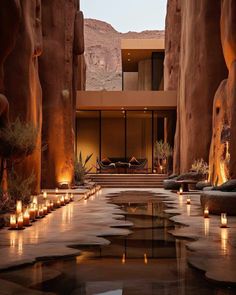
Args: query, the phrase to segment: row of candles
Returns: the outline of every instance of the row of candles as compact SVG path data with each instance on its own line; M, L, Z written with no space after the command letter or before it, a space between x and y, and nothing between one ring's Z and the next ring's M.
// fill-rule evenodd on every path
M44 203L42 204L38 204L38 197L34 196L32 201L30 205L24 210L23 208L22 201L20 200L19 199L16 203L16 213L10 215L10 229L16 229L20 230L30 226L32 225L30 224L38 219L42 218L56 209L68 204L73 201L73 194L70 194L66 193L65 196L63 195L59 197L59 195L56 201L53 201L47 200L47 194L45 191L43 194Z
M58 196L57 200L52 201L47 199L47 193L45 190L43 193L43 200L44 200L43 204L38 204L38 197L34 196L32 201L30 205L24 210L23 209L22 201L18 200L16 203L16 214L10 214L10 229L20 230L32 225L30 224L38 219L45 217L48 214L62 206L66 205L73 201L73 194L66 193L65 196ZM84 194L84 199L88 199L92 195L101 190L101 186L98 185L94 187L89 191ZM57 196L59 193L59 189L58 188L54 189Z
M228 227L227 222L227 213L221 213L221 228L226 228ZM207 207L205 207L203 213L203 217L205 218L209 218L210 212L209 213L209 208ZM186 204L189 205L191 205L191 199L188 195L186 199ZM183 193L183 190L181 186L178 192L178 193L181 197Z

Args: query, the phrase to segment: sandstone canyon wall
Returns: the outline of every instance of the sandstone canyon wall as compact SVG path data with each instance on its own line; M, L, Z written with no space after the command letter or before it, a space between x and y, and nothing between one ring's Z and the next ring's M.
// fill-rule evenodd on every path
M167 4L167 11L165 29L165 49L164 72L164 90L177 90L178 86L179 78L179 63L180 51L181 29L181 0L169 0Z
M45 187L55 188L59 184L65 182L71 183L73 178L74 154L74 129L75 107L75 96L78 78L75 74L79 62L77 57L83 53L84 48L83 31L83 15L79 8L79 1L75 0L51 0L53 1L42 0L42 18L43 30L44 50L39 62L39 66L40 77L43 93L43 141L47 144L47 148L43 155L43 175L42 182Z
M213 109L213 122L212 137L210 157L210 163L211 181L214 183L220 184L231 178L236 178L236 98L236 37L235 33L236 23L236 2L233 0L223 0L221 3L221 39L224 56L228 71L228 78L221 83L215 95Z
M3 65L4 71L4 92L9 102L10 116L11 121L13 121L18 117L24 122L32 123L34 125L38 132L36 147L35 151L20 164L17 169L23 177L29 177L33 171L35 178L34 192L38 192L40 188L41 166L41 98L41 89L38 74L38 57L41 53L42 49L41 16L41 0L21 0L19 1L8 1L15 5L14 7L13 15L9 15L7 20L7 15L5 15L5 20L9 22L12 16L17 14L17 18L12 22L10 22L10 28L6 27L8 38L12 38L14 35L10 29L15 33L15 26L19 27L18 28L13 48L5 60Z
M167 14L167 23L172 28L167 32L168 40L172 44L173 56L178 53L175 48L178 44L173 28L174 25L172 19L176 18L171 12L177 14L181 8L181 33L180 46L178 96L177 127L175 139L174 168L176 172L186 172L191 166L195 159L203 159L208 162L212 130L212 107L215 92L220 83L226 76L226 69L221 47L220 36L220 16L221 10L220 1L216 1L213 6L211 1L203 0L181 0L181 7L177 6L176 1L173 2L177 9L172 9L172 5L167 5L170 10ZM171 50L169 50L165 64L168 65L167 72L171 67L171 63L176 66L176 59L173 59ZM171 77L169 79L165 77L169 83L169 88L176 87ZM174 61L168 60L168 56Z
M9 104L7 99L5 95L4 78L4 63L7 57L14 48L18 32L20 23L21 9L19 0L2 0L0 3L0 38L1 42L0 51L0 128L4 127L7 123L8 119Z

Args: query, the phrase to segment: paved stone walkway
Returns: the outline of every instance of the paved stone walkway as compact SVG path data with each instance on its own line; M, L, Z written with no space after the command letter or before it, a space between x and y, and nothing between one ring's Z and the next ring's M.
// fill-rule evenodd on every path
M131 226L131 223L122 219L122 211L118 206L108 203L105 196L110 193L116 193L122 190L129 190L127 189L103 189L102 193L97 193L95 197L85 201L79 194L75 196L75 201L66 206L59 209L37 222L31 227L23 231L10 231L6 229L0 231L0 269L4 269L26 263L31 263L36 260L51 257L61 257L79 254L79 245L90 244L98 244L105 245L110 242L101 236L120 235L125 235L129 234L129 230L123 227ZM164 202L168 207L165 212L173 214L172 220L185 226L181 227L177 226L171 233L178 238L184 238L191 239L187 246L190 251L188 257L189 263L193 266L204 271L207 278L216 281L227 283L236 283L236 217L228 217L228 222L229 228L224 229L220 228L220 217L211 215L209 219L204 219L201 211L199 194L188 194L191 198L191 205L186 204L186 195L181 196L162 189L138 189L158 193L162 193L165 198ZM53 193L50 198L54 198Z

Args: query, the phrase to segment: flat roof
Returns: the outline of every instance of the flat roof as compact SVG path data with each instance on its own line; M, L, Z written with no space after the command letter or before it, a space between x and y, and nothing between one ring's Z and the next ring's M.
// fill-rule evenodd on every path
M165 42L164 38L160 39L121 39L121 44L122 66L122 70L125 72L137 72L138 70L138 62L142 60L151 59L153 51L154 52L164 52L165 50Z
M146 108L154 110L161 110L176 109L177 105L177 95L176 91L78 91L77 94L76 106L76 110L121 110L122 108L126 109L135 110L142 110Z
M150 50L164 51L165 49L165 39L163 38L159 38L161 39L121 39L121 50L145 50L151 49Z

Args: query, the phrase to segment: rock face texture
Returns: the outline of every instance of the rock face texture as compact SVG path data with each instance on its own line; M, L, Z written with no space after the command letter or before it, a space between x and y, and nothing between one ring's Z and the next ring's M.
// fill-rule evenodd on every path
M7 124L9 112L9 104L7 99L5 95L4 78L4 63L6 59L9 54L13 49L15 45L16 37L18 32L20 20L20 8L19 1L12 0L8 1L4 0L0 2L0 38L1 42L0 51L0 128L4 127Z
M210 167L211 179L213 183L220 184L231 178L236 178L236 140L235 142L236 134L236 38L235 34L236 20L236 2L232 0L223 0L221 3L221 39L224 56L228 71L228 78L221 83L215 95L213 109L213 122L212 137L210 157Z
M130 39L141 39L164 38L164 31L145 31L140 33L132 32L125 33L123 34L116 31L111 25L101 21L92 19L85 19L85 56L87 67L87 73L86 90L122 90L121 55L120 44L120 40L125 38Z
M227 74L220 41L220 18L221 8L220 1L216 1L213 6L210 1L204 0L194 1L196 0L183 0L181 3L181 23L180 62L178 97L177 128L175 139L174 167L176 172L186 172L191 166L195 159L203 159L208 162L212 130L212 110L214 95L221 81L225 78Z
M83 31L83 15L79 8L79 2L75 0L51 0L53 1L42 0L42 16L43 30L44 50L39 62L39 69L40 77L43 93L43 140L47 147L46 151L42 153L43 159L42 169L43 173L42 183L44 187L53 188L64 182L71 183L73 178L74 156L74 129L75 107L75 94L77 87L78 76L75 75L78 64L78 56L83 53L84 48Z
M13 15L11 11L8 15L4 15L8 41L5 44L9 53L7 57L4 61L3 69L4 75L4 92L9 102L10 110L10 118L13 122L18 116L22 121L31 123L38 129L38 136L35 152L25 160L18 168L22 176L28 177L33 172L35 175L35 183L34 188L35 192L39 191L40 186L41 168L41 89L38 74L38 57L41 53L42 47L41 18L41 5L40 0L26 0L12 1L2 1L1 4L5 2L9 2L9 7L13 8Z
M167 4L167 11L165 29L165 49L164 72L164 90L177 90L178 86L179 76L179 61L180 51L181 29L181 0L169 0Z

